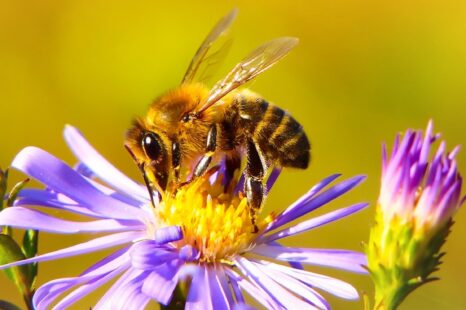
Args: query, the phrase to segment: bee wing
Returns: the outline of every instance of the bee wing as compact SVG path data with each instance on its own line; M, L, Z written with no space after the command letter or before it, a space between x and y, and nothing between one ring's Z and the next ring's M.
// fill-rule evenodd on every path
M237 9L233 9L232 11L220 20L217 23L207 36L197 51L192 60L183 78L182 83L194 81L198 73L204 73L201 66L207 67L215 65L215 61L210 61L211 58L217 58L221 56L224 51L228 50L228 48L230 41L228 41L221 46L218 50L214 51L210 51L212 46L220 37L224 36L229 29L237 15L238 11Z
M236 88L247 82L271 67L288 53L291 49L295 47L299 41L297 38L287 37L281 37L268 42L258 47L249 55L234 67L223 80L217 82L211 90L207 100L202 104L198 110L198 113L206 110L227 94Z

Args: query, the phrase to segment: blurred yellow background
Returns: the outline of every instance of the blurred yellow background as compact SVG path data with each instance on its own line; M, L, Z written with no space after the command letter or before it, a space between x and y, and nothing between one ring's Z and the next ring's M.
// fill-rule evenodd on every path
M362 201L371 202L370 208L352 217L289 240L290 244L311 247L330 247L360 250L362 241L367 239L379 187L381 143L385 141L391 144L396 133L410 127L423 129L432 117L436 128L448 142L449 148L466 142L466 2L452 0L438 1L386 1L357 0L313 1L202 1L53 1L0 0L0 165L5 168L21 148L28 145L39 146L73 164L74 159L62 139L62 128L68 123L77 126L101 153L126 173L137 179L141 178L122 145L125 131L134 117L143 114L151 100L164 91L177 85L198 46L216 21L234 7L241 9L234 27L234 44L223 68L223 73L259 44L278 36L297 36L301 44L286 58L255 81L251 88L290 112L304 125L313 145L313 163L308 171L285 171L267 200L267 210L282 209L296 199L317 181L332 173L341 172L347 177L362 173L368 175L367 182L318 213ZM439 276L441 280L427 285L409 297L400 309L466 309L466 271L465 264L466 213L463 209L456 218L456 223L445 247L447 252ZM39 284L58 277L76 275L107 252L40 264ZM57 236L41 234L40 253L85 240L83 236ZM361 290L373 293L368 277L320 268L313 269L348 280ZM0 279L0 298L21 304L21 297L2 273ZM362 309L362 302L348 302L328 297L335 309ZM76 305L74 309L88 309L99 296L99 291ZM458 155L460 170L466 175L466 149ZM12 179L19 180L22 176L15 172Z

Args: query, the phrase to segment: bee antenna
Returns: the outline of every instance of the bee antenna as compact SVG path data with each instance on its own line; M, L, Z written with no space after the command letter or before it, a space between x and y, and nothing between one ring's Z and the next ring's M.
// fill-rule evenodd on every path
M154 192L150 184L150 180L148 178L144 168L144 163L139 163L136 157L132 151L129 147L129 146L125 144L124 146L137 165L143 176L144 182L148 191L152 205L155 208ZM161 193L158 194L161 195Z
M154 190L153 192L151 185L150 187L150 182L148 178L144 168L144 164L140 164L142 165L138 165L143 175L143 178L147 189L149 194L152 205L155 209Z

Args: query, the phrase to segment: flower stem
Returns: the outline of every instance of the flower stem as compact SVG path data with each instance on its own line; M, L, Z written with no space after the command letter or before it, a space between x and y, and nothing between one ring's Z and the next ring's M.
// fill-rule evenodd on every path
M33 291L29 291L29 292L23 295L23 299L26 305L28 310L34 310L34 308L32 300L34 292Z
M395 284L383 289L376 289L375 296L374 310L393 310L397 308L401 303L405 297L409 294L410 290L402 285L397 285Z
M187 293L187 284L184 282L180 282L177 286L174 293L171 301L167 306L161 305L160 304L160 309L169 310L181 310L185 308L186 299Z

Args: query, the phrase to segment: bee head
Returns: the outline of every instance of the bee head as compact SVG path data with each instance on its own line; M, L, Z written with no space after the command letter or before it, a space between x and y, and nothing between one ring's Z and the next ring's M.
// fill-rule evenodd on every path
M168 162L169 162L168 157L167 146L163 142L161 138L157 133L150 131L145 131L141 137L140 141L141 147L147 159L146 163L153 174L158 184L162 190L166 189L168 178L168 171L169 167Z
M140 140L141 147L147 158L151 161L160 162L158 161L163 161L166 156L166 152L162 141L160 137L157 133L149 131L145 131L141 137L141 142Z
M154 129L149 130L142 126L141 122L136 122L134 126L128 131L125 145L143 173L147 184L148 180L153 186L159 190L165 190L167 186L170 166L170 162L169 158L170 154L169 141L166 141L162 132L158 132Z

